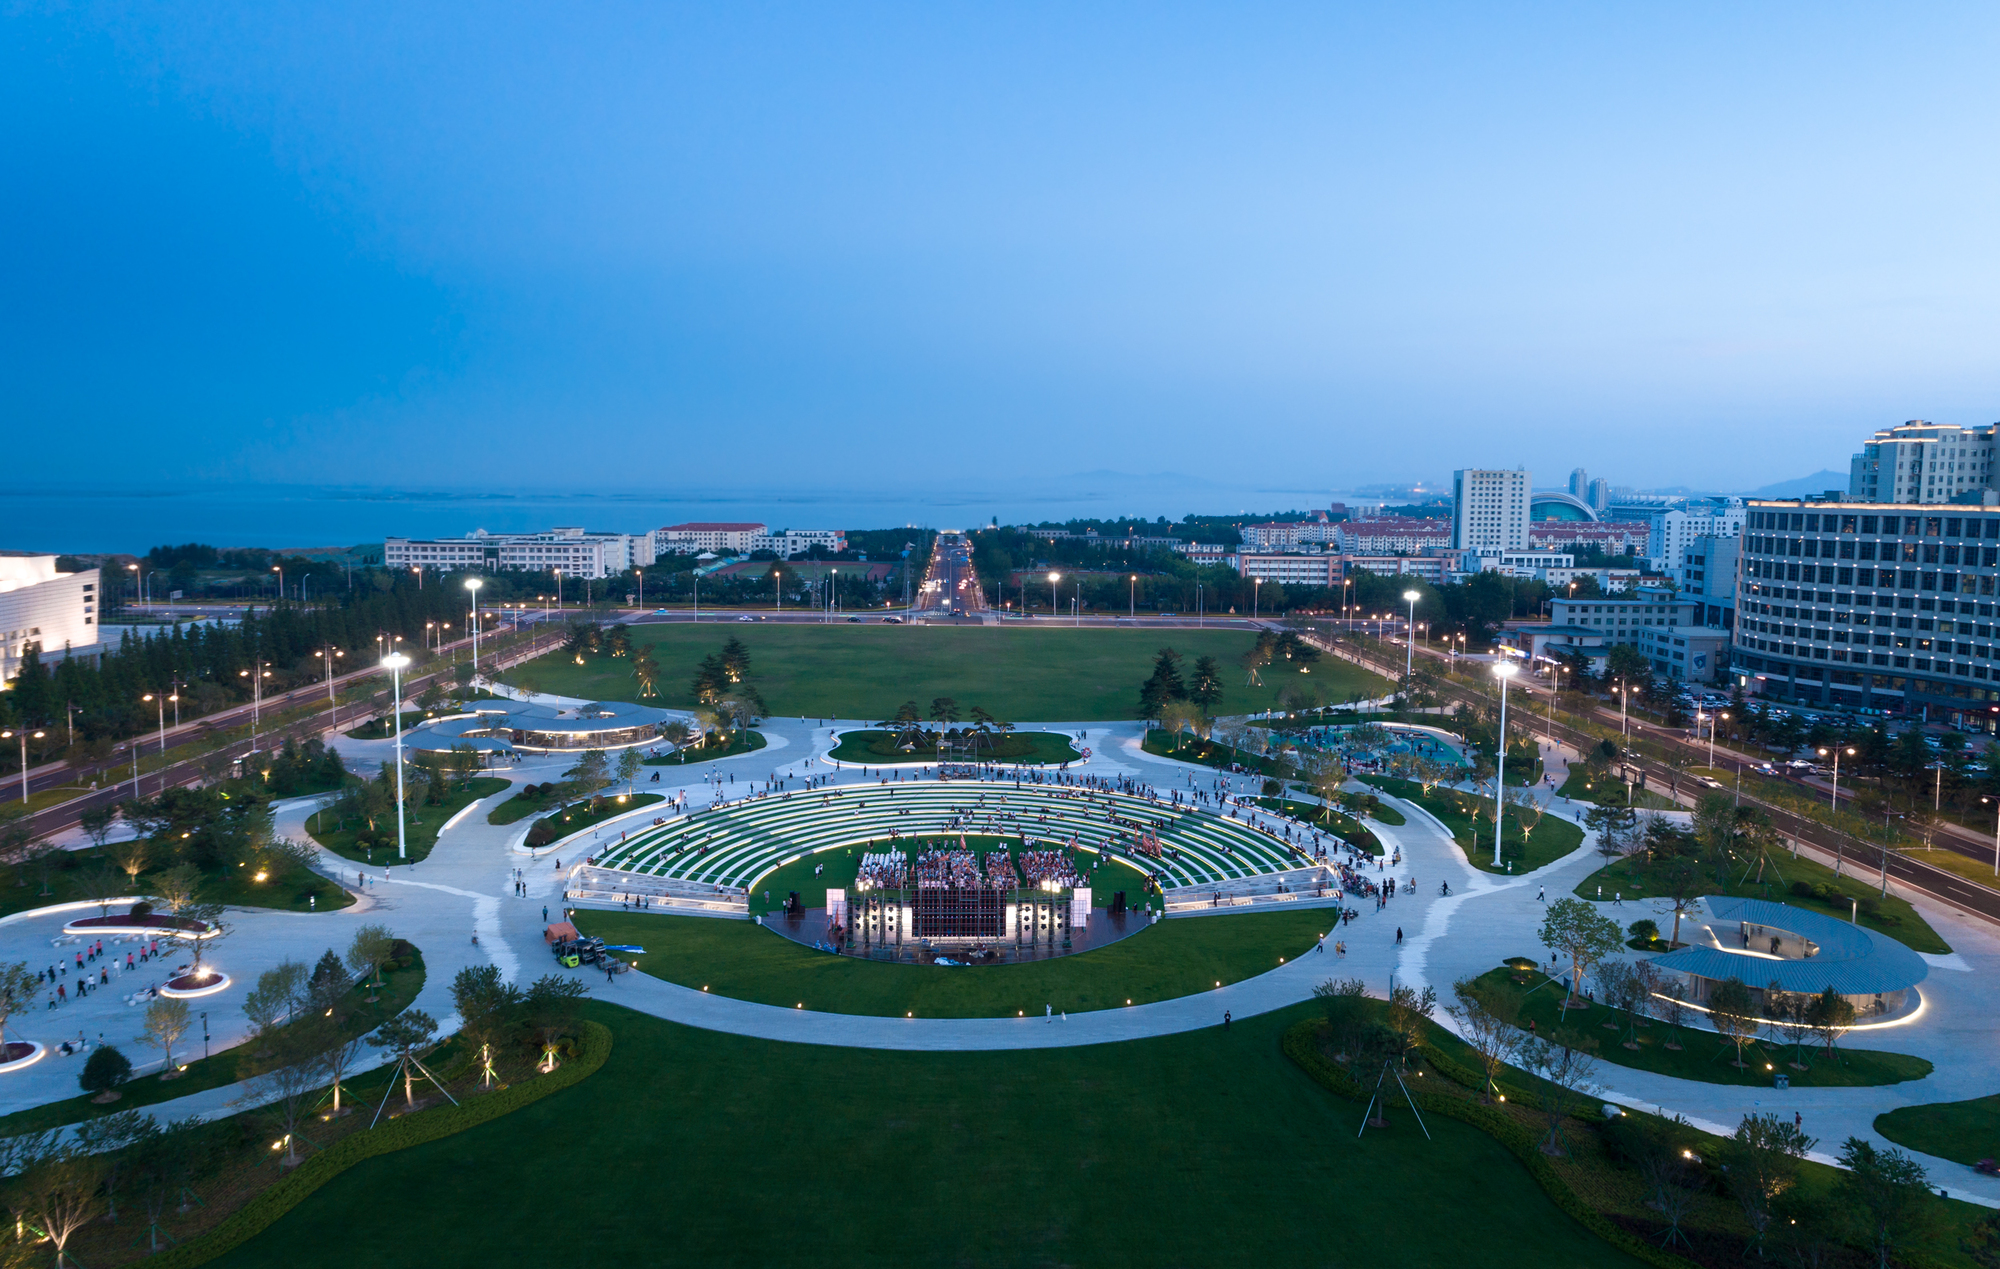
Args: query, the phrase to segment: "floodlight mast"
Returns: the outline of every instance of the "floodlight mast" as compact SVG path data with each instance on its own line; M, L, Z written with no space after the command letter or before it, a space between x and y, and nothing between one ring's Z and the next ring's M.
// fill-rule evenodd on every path
M1499 726L1495 795L1495 844L1493 864L1496 869L1502 868L1502 830L1504 819L1504 771L1506 751L1506 721L1508 686L1511 679L1519 670L1513 662L1504 659L1504 651L1501 660L1494 665L1493 672L1500 681L1502 692Z

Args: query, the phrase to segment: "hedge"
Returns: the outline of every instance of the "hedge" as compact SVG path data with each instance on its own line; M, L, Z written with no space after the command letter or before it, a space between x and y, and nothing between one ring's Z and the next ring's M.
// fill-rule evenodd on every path
M1578 1196L1541 1152L1536 1138L1501 1111L1452 1096L1410 1090L1422 1111L1456 1119L1492 1136L1517 1157L1556 1205L1612 1246L1659 1269L1699 1269L1695 1262L1663 1250L1617 1227ZM1309 1018L1285 1030L1283 1052L1317 1082L1339 1096L1359 1101L1367 1091L1320 1052L1314 1036L1322 1023ZM1461 1074L1479 1077L1426 1046L1426 1059L1455 1082Z
M367 1159L451 1136L495 1119L575 1084L597 1071L608 1058L614 1040L608 1026L584 1020L578 1054L555 1071L454 1106L435 1107L352 1134L310 1158L223 1220L215 1229L147 1259L147 1263L166 1269L181 1269L206 1263L246 1242L347 1169Z

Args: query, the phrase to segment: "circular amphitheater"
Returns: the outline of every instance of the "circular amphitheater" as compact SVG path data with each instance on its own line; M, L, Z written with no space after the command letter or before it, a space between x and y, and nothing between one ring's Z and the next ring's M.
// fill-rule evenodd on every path
M748 896L771 872L822 852L911 846L919 839L960 835L1023 839L1023 849L1066 849L1128 864L1158 884L1166 911L1301 901L1338 882L1318 855L1341 856L1349 849L1339 837L1298 824L1232 807L1221 813L1155 796L1090 787L957 780L907 781L766 794L668 816L605 847L572 875L568 896L576 902L643 903L647 909L749 916Z

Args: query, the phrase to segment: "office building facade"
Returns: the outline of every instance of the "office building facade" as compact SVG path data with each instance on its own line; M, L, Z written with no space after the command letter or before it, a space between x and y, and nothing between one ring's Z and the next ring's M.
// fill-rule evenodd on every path
M387 538L383 556L387 567L441 571L559 571L566 577L600 579L654 563L652 535L595 534L578 527L560 527L539 534L492 534L480 529L462 538L434 539Z
M1753 500L1743 538L1732 673L1744 688L1781 700L1939 722L1970 731L1994 732L1994 703L2000 702L2000 664L1994 656L1996 580L2000 578L2000 508Z

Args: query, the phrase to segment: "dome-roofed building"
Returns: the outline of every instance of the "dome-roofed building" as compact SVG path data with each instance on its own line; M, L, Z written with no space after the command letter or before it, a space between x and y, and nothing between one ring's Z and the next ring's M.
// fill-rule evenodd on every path
M1530 496L1529 519L1531 523L1551 520L1573 522L1595 522L1599 518L1595 510L1581 500L1565 492L1544 490L1532 492Z
M1779 902L1707 895L1701 901L1712 917L1707 922L1681 925L1686 946L1652 960L1653 967L1687 975L1693 987L1690 1000L1703 1005L1713 984L1733 977L1745 983L1759 1002L1772 985L1785 994L1819 994L1829 987L1848 999L1861 1019L1905 1013L1920 1001L1916 986L1927 976L1929 967L1920 955L1891 938L1836 918Z

